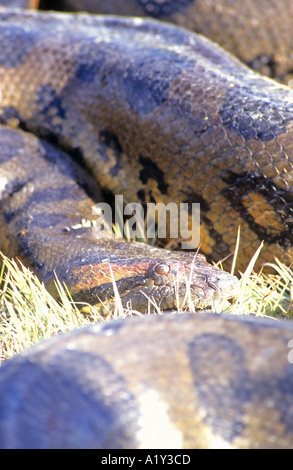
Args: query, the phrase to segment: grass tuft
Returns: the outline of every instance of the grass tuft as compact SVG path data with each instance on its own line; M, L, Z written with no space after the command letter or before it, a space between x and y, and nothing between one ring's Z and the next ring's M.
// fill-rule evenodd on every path
M36 342L62 332L83 326L91 321L101 321L101 316L92 311L90 320L87 316L82 314L78 307L70 298L69 294L61 284L57 282L61 303L57 302L48 292L41 281L27 268L20 263L9 259L2 254L3 261L0 276L0 361L6 359L19 352Z
M27 348L33 344L57 334L81 327L93 322L105 321L122 317L142 314L129 308L123 308L113 276L115 298L112 311L107 315L101 315L88 304L81 305L73 302L68 291L56 279L56 286L59 293L60 303L54 299L35 275L21 263L1 255L3 260L2 266L0 270L0 363ZM241 277L241 288L239 297L234 304L215 305L212 310L216 312L223 312L235 314L249 314L272 317L276 319L282 318L293 319L293 272L291 267L287 267L279 261L266 265L274 270L274 274L267 274L262 270L258 273L253 272L253 267L261 249L261 245ZM194 312L191 296L187 289L186 298L189 311ZM155 307L156 314L164 314L149 298L149 304ZM178 295L178 313L181 313ZM189 279L185 281L188 288ZM236 269L234 263L232 269Z

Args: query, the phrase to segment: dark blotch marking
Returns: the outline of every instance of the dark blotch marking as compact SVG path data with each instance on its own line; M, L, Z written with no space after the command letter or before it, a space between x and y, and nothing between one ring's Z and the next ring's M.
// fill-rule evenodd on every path
M156 200L152 193L151 189L149 192L149 200L151 203L155 203L155 205L157 201Z
M146 201L146 197L145 190L142 189L137 191L137 196L140 201L144 202Z
M219 115L227 129L236 132L246 140L254 139L258 139L264 142L274 140L277 136L286 132L286 123L292 121L293 107L277 98L272 99L260 90L255 91L253 87L242 86L240 91L236 88L228 88L226 92L226 97L219 112Z
M210 426L213 432L229 442L242 433L245 427L244 404L250 401L251 394L249 377L245 365L245 351L241 348L237 342L225 336L218 334L207 333L194 338L189 344L188 354L190 366L194 379L194 388L195 388L200 407L204 408L206 412L205 422Z
M258 235L260 240L264 240L270 243L278 243L283 246L292 246L293 242L293 195L287 190L282 189L276 186L273 181L260 174L249 172L239 175L229 171L222 178L228 186L222 193L255 233ZM242 203L242 198L250 193L260 193L279 216L286 229L275 236L268 234L264 227L258 225L253 217L249 213L247 209Z
M57 116L61 118L61 119L65 119L66 115L66 111L62 104L62 100L57 94L55 89L49 85L41 85L38 91L37 98L38 109L40 109L42 114L48 115L47 120L48 118L53 129L56 127L51 124L52 117L48 114L49 110L53 109L55 110L54 117Z
M114 132L107 130L109 129L105 129L100 131L99 138L100 142L106 146L107 148L111 148L115 153L118 157L122 154L123 150L118 137Z
M192 207L192 203L199 203L201 212L208 212L210 209L210 207L207 201L200 195L191 190L187 192L185 191L187 197L183 202L188 204L189 214L191 214Z
M143 157L139 154L139 161L143 168L140 172L139 177L143 184L147 184L148 180L151 179L155 180L158 184L158 187L162 194L166 194L168 190L169 185L165 183L164 178L164 173L158 168L157 164L147 157Z
M287 432L293 433L293 364L289 364L284 367L282 375L277 381L277 389L281 396L278 402L278 407L280 415L280 421L285 425Z
M128 103L134 111L143 116L151 113L154 108L162 104L167 98L167 92L168 85L162 86L159 82L155 83L151 83L147 79L135 77L128 75L124 80L125 89L126 97Z
M154 18L160 18L171 15L174 13L183 11L186 8L193 4L196 0L167 0L163 1L153 0L136 0L136 2L145 14Z
M3 124L7 124L10 119L15 120L21 122L21 117L19 111L13 107L7 106L2 106L0 110L1 115L0 116L0 123ZM1 130L1 134L3 131L4 130ZM8 132L9 132L9 130L5 130Z
M146 49L142 48L132 52L138 56L136 65L129 65L127 69L127 74L123 77L124 91L127 103L136 113L143 117L153 112L156 107L160 106L168 99L170 84L170 64L172 64L172 81L182 73L182 64L185 60L178 54L170 52L167 55L165 51L150 48Z
M108 151L111 150L114 154L116 161L116 165L110 169L110 175L114 177L118 174L120 166L120 157L123 151L123 149L120 143L118 136L113 132L107 129L102 129L99 134L99 139L100 145L99 152L104 162L107 162L109 159Z
M49 443L48 435L45 431L48 424L48 415L56 425L52 427L51 432L55 445L65 448L125 448L130 445L136 447L137 443L135 437L138 430L137 425L139 414L135 398L129 391L123 376L117 374L112 365L96 352L96 354L63 348L55 353L54 357L44 367L34 360L25 359L15 368L3 367L0 374L1 401L0 406L0 418L3 423L8 415L18 420L17 429L13 439L23 448L46 448ZM10 433L4 433L0 437L0 446L4 448ZM108 389L113 390L110 397L104 392ZM93 371L97 372L93 379ZM39 425L30 425L35 422Z
M76 72L76 78L77 78L82 81L88 83L90 83L94 81L97 75L97 71L100 64L96 63L81 63L77 68L75 74Z

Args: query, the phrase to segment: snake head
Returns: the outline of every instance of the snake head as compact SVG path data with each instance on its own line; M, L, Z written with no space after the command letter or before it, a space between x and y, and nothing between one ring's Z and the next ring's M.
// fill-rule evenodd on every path
M104 245L105 251L92 249L86 252L82 252L56 270L57 278L66 284L72 296L75 301L88 303L96 308L99 312L104 313L114 309L118 297L123 307L130 307L134 310L144 313L161 310L191 310L208 308L221 309L221 302L236 297L239 290L239 282L237 278L208 263L202 255L191 253L169 251L134 242L117 242L112 240L110 246ZM46 284L50 291L54 292L52 279Z
M152 298L159 304L162 310L175 308L184 309L202 309L212 307L216 309L220 308L222 302L236 297L239 290L239 282L237 278L222 270L206 262L203 256L196 255L192 259L188 255L186 261L184 255L181 261L174 259L165 260L156 264L150 263L149 275L153 282L153 286L150 293Z

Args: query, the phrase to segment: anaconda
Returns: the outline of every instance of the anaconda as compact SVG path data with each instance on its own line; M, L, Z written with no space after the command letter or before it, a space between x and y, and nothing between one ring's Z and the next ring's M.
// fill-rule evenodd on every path
M171 252L135 242L127 243L104 235L97 239L90 223L96 216L91 212L95 202L102 199L99 188L82 169L69 159L67 155L46 142L20 130L10 129L3 126L0 130L1 200L0 214L1 226L0 249L11 256L16 257L32 268L54 294L55 273L61 282L65 282L75 300L90 303L95 309L105 313L110 312L114 300L113 281L115 281L124 308L129 304L132 308L143 312L159 308L163 309L182 308L191 301L196 308L215 307L223 299L236 296L238 289L238 282L237 278L207 263L202 255ZM87 194L91 190L94 200ZM191 295L187 297L186 285ZM84 219L88 223L81 223Z
M293 28L293 8L291 0L269 0L265 2L252 0L246 0L239 2L232 0L130 0L110 0L106 2L102 0L42 0L33 3L35 7L37 2L41 9L48 9L68 11L77 11L81 10L94 13L113 14L143 17L148 16L164 21L173 22L194 32L202 34L218 44L251 67L267 75L287 84L292 77L293 67L292 49L293 41L291 32ZM12 3L7 1L8 6Z
M293 91L254 73L215 45L203 38L171 25L158 23L150 20L34 13L4 13L0 17L2 34L1 51L2 98L1 117L3 122L18 121L20 126L56 143L65 150L85 161L102 188L124 197L128 202L201 203L201 250L216 261L230 255L234 250L238 226L241 226L241 247L237 266L243 270L263 239L265 243L259 263L272 260L274 255L288 264L292 261L292 146L293 140L292 129Z
M24 257L46 281L54 265L79 293L96 298L109 275L99 254L92 259L93 246L89 232L83 227L71 229L84 212L89 219L90 200L83 187L88 180L67 160L66 151L84 161L103 188L125 195L128 200L155 201L200 202L202 210L202 250L218 259L232 251L238 224L242 225L245 247L240 258L243 266L262 238L266 241L262 261L274 254L286 261L292 260L292 91L254 73L210 41L176 27L151 20L14 12L3 12L0 17L2 101L1 116L4 123L20 127L27 132L5 128L0 132L4 150L1 168L7 168L1 182L2 198L3 246ZM167 424L168 435L176 436L171 447L292 447L291 417L292 402L291 383L292 367L287 358L287 345L292 336L291 325L209 316L183 316L146 319L107 326L97 335L98 327L60 338L6 364L0 372L0 430L2 447L148 447L152 432L145 422L147 404L157 405L159 425ZM178 271L191 274L190 255L163 255L148 248L140 248L138 268L128 257L133 245L123 244L119 250L117 276L127 301L145 288L148 293L158 286L163 307L170 308L168 275L171 270L171 290ZM212 268L198 255L191 278L196 300L205 296L209 303L235 289L237 280ZM111 256L111 249L120 243L111 241L105 251L106 264ZM131 274L129 282L118 272L123 264ZM12 169L20 163L22 175ZM30 130L46 141L28 135ZM80 434L74 423L81 419ZM29 400L26 387L34 392ZM63 148L58 151L48 140ZM162 441L156 440L154 446L161 447ZM141 286L147 277L151 284ZM90 184L96 198L95 183ZM31 386L35 379L40 386ZM91 255L87 260L87 246Z
M47 448L160 448L293 448L292 414L293 410L293 364L288 362L287 354L292 354L287 345L293 337L293 327L291 323L261 320L257 321L248 318L203 314L185 314L157 316L113 321L103 326L95 325L49 340L4 364L0 370L0 447Z

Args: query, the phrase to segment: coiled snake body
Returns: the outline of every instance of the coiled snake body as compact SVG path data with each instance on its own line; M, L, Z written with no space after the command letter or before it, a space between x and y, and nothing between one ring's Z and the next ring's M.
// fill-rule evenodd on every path
M201 239L203 252L218 259L233 251L238 224L242 227L243 247L238 266L243 267L263 239L265 243L261 261L268 260L274 254L287 263L292 260L292 204L293 92L288 88L256 74L210 41L177 27L145 19L29 12L4 10L0 15L0 69L2 88L0 162L1 226L0 249L10 255L22 257L50 287L55 270L77 299L108 307L113 303L112 272L125 305L131 299L133 308L146 309L146 294L160 303L162 309L172 308L186 295L184 280L189 277L192 297L197 306L215 305L219 298L234 297L238 287L236 278L209 265L201 255L167 253L158 249L106 239L94 240L90 229L78 224L82 218L92 219L91 206L102 197L96 183L63 152L73 155L89 168L102 189L123 195L128 201L155 202L200 202L202 214ZM95 326L43 345L5 364L0 370L0 447L130 447L163 446L160 438L151 444L152 426L144 421L150 410L158 416L159 430L166 424L173 447L292 447L291 413L293 409L292 386L292 366L288 360L288 342L292 336L292 325L213 316L183 316L116 323L102 328Z

